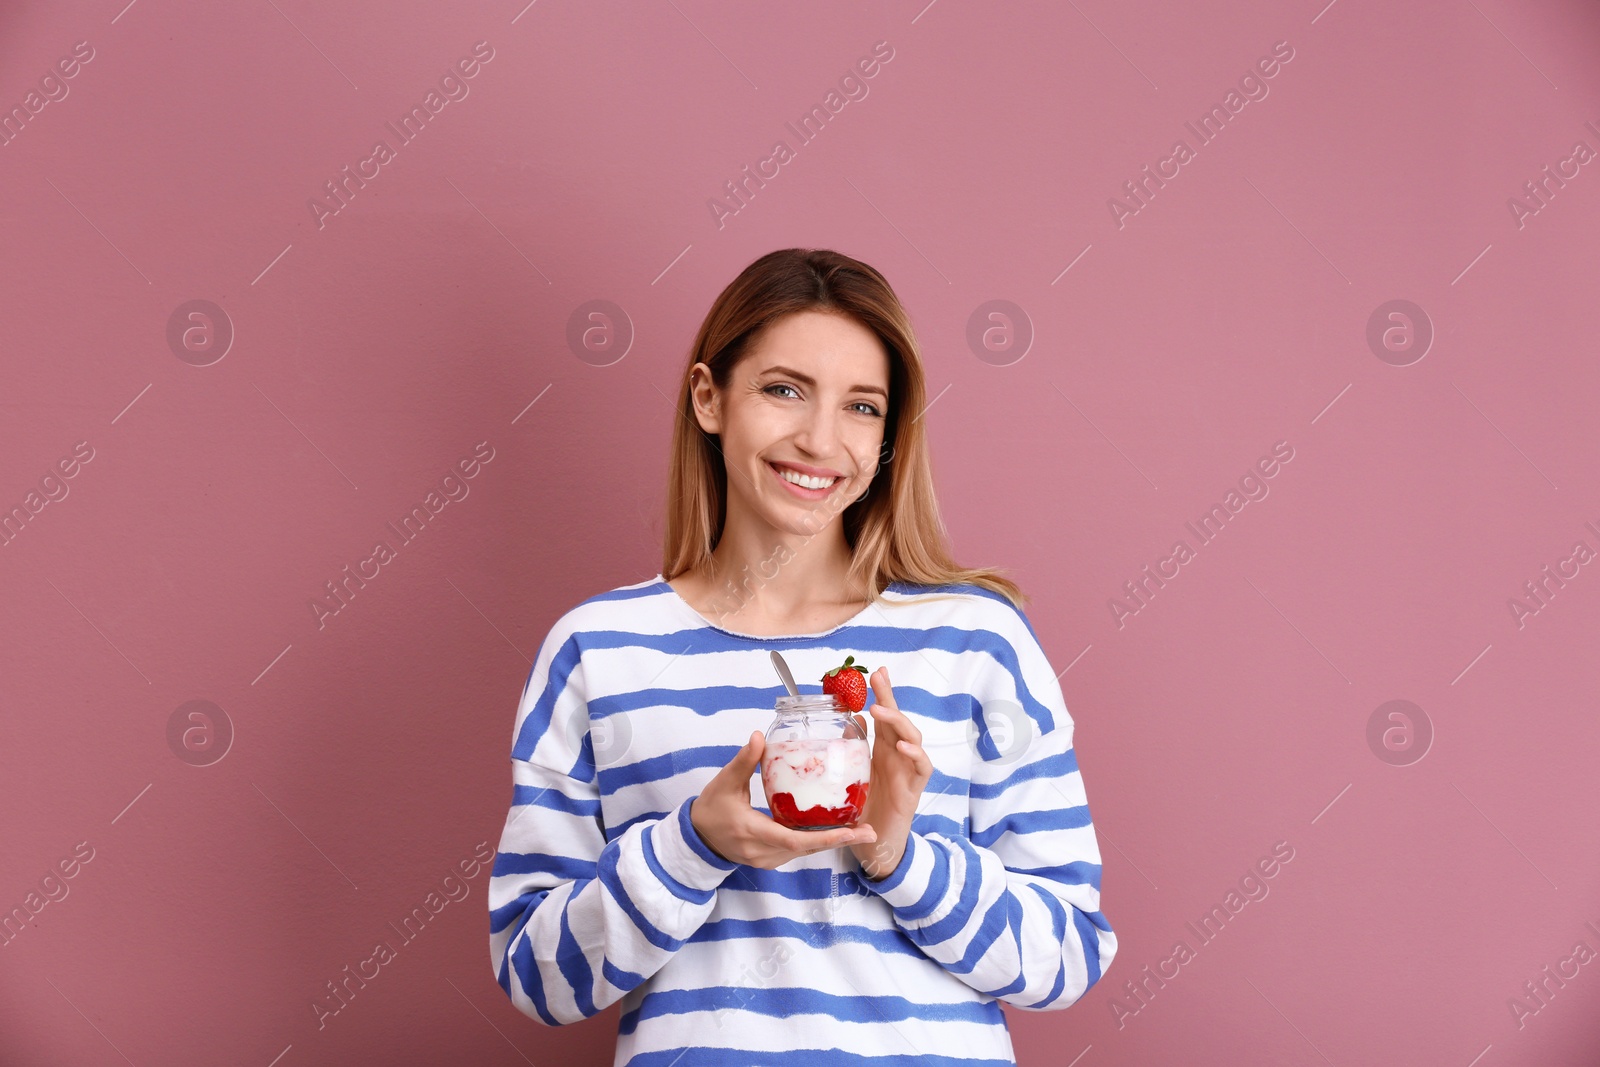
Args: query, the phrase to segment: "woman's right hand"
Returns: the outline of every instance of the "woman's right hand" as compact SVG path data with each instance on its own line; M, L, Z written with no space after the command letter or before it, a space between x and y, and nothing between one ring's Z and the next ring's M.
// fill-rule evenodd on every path
M724 860L770 870L800 856L849 845L875 842L876 834L871 826L860 823L826 831L801 831L790 829L754 808L750 801L750 777L759 772L765 736L758 730L723 769L708 783L690 807L691 824L709 848Z

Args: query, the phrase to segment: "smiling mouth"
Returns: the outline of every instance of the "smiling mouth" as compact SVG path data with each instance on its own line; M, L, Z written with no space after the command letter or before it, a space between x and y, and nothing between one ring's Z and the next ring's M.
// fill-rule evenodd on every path
M805 475L791 469L769 462L768 466L774 474L789 490L806 499L820 499L826 497L833 488L844 479Z

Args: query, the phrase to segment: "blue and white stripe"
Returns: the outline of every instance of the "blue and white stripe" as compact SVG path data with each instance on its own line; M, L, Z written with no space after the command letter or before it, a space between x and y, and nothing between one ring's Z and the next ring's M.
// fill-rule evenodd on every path
M1118 942L1100 907L1100 857L1061 690L1028 619L1006 600L980 587L891 585L879 603L839 628L811 637L752 637L716 627L699 615L659 576L585 600L559 618L542 645L518 706L512 746L513 797L489 885L491 959L497 979L519 1011L550 1026L574 1022L620 1003L617 1066L812 1064L825 1049L827 1064L1015 1064L1001 1001L1023 1010L1060 1010L1076 1002L1112 962ZM847 848L798 858L772 871L722 861L689 823L689 804L754 732L768 728L780 687L768 650L781 650L805 693L848 653L872 668L887 664L898 705L918 726L935 769L921 799L901 866L879 882L868 880ZM997 700L1021 705L1032 738L1020 758L1006 759L983 709ZM768 813L758 774L751 775L751 804Z

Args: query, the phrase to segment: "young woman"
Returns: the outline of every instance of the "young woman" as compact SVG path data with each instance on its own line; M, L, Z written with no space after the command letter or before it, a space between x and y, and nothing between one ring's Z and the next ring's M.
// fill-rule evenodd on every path
M494 975L519 1010L552 1027L622 1004L615 1065L1015 1064L1002 1002L1036 1011L1068 1008L1105 972L1118 942L1100 907L1100 857L1060 687L1009 578L953 563L935 500L921 413L926 398L918 348L899 298L874 268L833 251L790 249L760 257L720 294L700 328L680 388L667 490L668 512L663 572L587 599L562 615L542 645L518 706L512 752L514 794L488 888ZM870 665L870 792L852 828L796 832L771 819L759 775L764 734L783 689L769 658L782 652L803 693L821 693L821 676L849 656Z

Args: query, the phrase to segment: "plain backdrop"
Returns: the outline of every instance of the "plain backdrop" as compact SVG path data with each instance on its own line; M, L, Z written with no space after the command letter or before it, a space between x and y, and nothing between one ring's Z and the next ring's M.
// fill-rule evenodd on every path
M936 485L959 560L1009 568L1064 688L1104 859L1103 904L1121 945L1107 976L1067 1011L1008 1014L1022 1065L1406 1064L1578 1067L1600 1051L1600 863L1594 844L1600 509L1593 295L1600 206L1600 8L1578 1L1046 3L362 2L113 0L0 8L1 232L0 499L0 909L24 909L0 945L0 1059L7 1064L610 1064L617 1012L554 1031L515 1011L491 977L481 850L493 851L510 800L509 745L518 695L548 627L577 601L660 570L666 448L689 343L713 297L751 260L778 247L833 247L881 268L909 308L924 351ZM1277 846L1293 853L1208 943L1190 929ZM319 1026L316 1002L383 942L394 957ZM430 519L408 542L391 530L416 506ZM1208 541L1189 529L1216 506L1229 518Z

